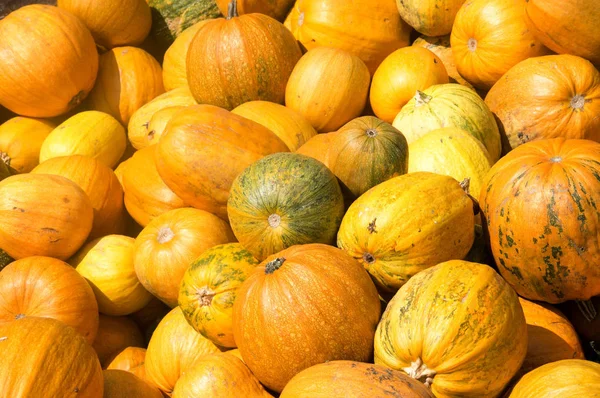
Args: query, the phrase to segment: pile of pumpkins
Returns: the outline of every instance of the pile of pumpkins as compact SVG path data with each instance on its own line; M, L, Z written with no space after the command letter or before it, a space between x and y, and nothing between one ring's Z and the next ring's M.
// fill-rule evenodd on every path
M61 0L23 3L0 10L0 377L0 395L8 397L387 397L592 397L600 395L600 93L600 37L594 24L600 21L600 3L594 0L274 0Z

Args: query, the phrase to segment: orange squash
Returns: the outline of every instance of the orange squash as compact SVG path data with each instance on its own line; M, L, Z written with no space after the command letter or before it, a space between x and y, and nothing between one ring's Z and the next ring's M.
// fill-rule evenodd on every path
M132 373L123 370L113 369L103 371L104 387L104 398L163 398L163 396L159 389L151 385L147 382Z
M450 35L436 36L433 37L422 35L415 39L411 46L422 47L428 49L440 58L445 67L451 83L457 83L468 87L473 88L471 84L460 75L457 69L454 57L452 52L450 40Z
M92 35L80 20L68 12L52 6L34 4L23 7L12 13L0 21L0 89L0 105L20 115L34 117L51 117L63 114L74 108L84 100L94 85L98 69L98 55Z
M23 117L15 117L8 120L0 126L0 161L4 162L15 173L28 173L39 164L39 155L43 142L56 126L54 123L48 120Z
M334 136L335 132L325 133L318 134L307 141L306 143L296 150L296 153L302 154L316 159L320 161L330 168L329 163L329 149Z
M142 379L146 379L145 364L146 349L141 347L126 347L121 351L114 355L107 361L108 363L105 369L117 369L127 371L137 376Z
M123 350L128 347L144 347L144 338L139 328L134 321L126 317L122 316L117 317L100 314L98 331L93 346L103 368L106 368L114 356Z
M262 13L280 21L284 20L294 3L294 0L237 0L237 11L239 15L254 13ZM216 4L223 15L228 15L228 7L232 0L216 0Z
M402 19L415 29L419 33L429 36L442 36L450 33L457 13L465 0L397 0L396 2L399 13Z

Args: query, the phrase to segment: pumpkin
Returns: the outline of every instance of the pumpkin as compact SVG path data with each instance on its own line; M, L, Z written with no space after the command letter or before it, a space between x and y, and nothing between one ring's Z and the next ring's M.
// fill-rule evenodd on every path
M137 110L132 116L128 125L128 137L134 148L140 150L146 147L157 143L159 137L148 128L151 120L155 113L162 109L170 107L195 105L196 103L190 92L188 87L181 87L172 90L160 95Z
M35 174L22 174L12 176L0 181L0 245L12 258L19 259L35 255L53 257L64 260L76 252L86 240L91 230L93 221L93 208L89 198L82 189L73 182L62 176Z
M123 370L113 369L103 371L104 385L104 398L163 398L163 396L159 389L151 385L147 382L132 373Z
M234 237L228 224L212 214L201 210L189 208L170 210L151 221L138 236L135 241L134 254L134 265L137 276L142 285L153 295L171 307L177 306L180 284L186 270L195 259L208 249L217 245L232 242Z
M72 327L84 337L89 344L94 341L98 327L98 306L92 290L88 284L72 267L60 260L48 257L32 256L10 263L0 274L0 325L25 317L39 317L54 318Z
M409 144L430 131L444 127L457 127L466 131L482 142L488 151L493 162L500 158L502 144L499 131L494 116L488 107L475 91L467 87L453 83L436 85L417 93L402 109L393 121L393 125L405 135Z
M8 255L5 251L0 248L0 271L1 271L8 265L14 261L14 259Z
M318 132L329 132L334 131L349 121L359 116L366 104L370 80L370 73L364 63L356 56L342 50L326 47L318 47L306 53L294 67L286 88L285 99L286 106L304 116Z
M491 268L485 265L458 260L453 260L436 265L415 275L400 289L389 303L378 326L375 338L375 363L406 372L410 376L425 383L436 397L497 397L520 367L525 357L527 348L526 321L517 296L510 286Z
M125 151L127 138L125 130L117 120L107 113L96 111L84 111L69 118L53 130L46 138L41 146L39 158L40 163L55 157L74 155L86 155L97 159L110 168L115 167Z
M114 169L114 173L122 188L123 188L123 176L126 165L128 160L126 160L124 161L119 163L118 166Z
M344 213L344 201L340 187L334 174L322 163L310 157L293 153L278 153L266 157L252 164L237 177L232 186L227 211L232 229L238 241L257 259L261 260L292 245L312 243L334 244L337 232Z
M0 326L0 391L7 397L80 397L101 398L103 394L103 380L101 367L91 347L81 335L72 328L55 319L36 317L27 317ZM42 360L44 366L39 365Z
M253 256L238 243L232 243L215 246L203 252L198 258L194 260L184 274L179 291L178 303L187 321L193 328L215 344L224 347L236 347L233 335L233 304L236 297L237 290L259 263Z
M93 346L103 368L106 368L114 356L128 347L144 347L144 338L139 328L133 320L123 316L111 316L100 314L98 332L94 341Z
M367 270L379 288L385 292L394 292L417 273L444 261L464 258L473 244L474 238L474 215L473 202L455 179L447 176L426 172L414 172L390 179L371 189L357 199L349 208L344 216L337 236L337 245L361 263Z
M277 0L273 1L269 0L236 0L237 11L239 15L254 13L264 14L283 22L295 2L292 0ZM227 15L229 10L229 5L232 0L216 0L217 5L223 15Z
M396 0L397 7L401 18L405 21L419 33L429 36L442 36L450 33L452 29L455 17L465 0L430 0L426 1L414 0Z
M600 17L600 5L593 0L573 1L568 2L553 0L527 0L525 7L525 21L536 37L546 46L560 54L567 53L585 58L600 66L600 38L593 33L594 27Z
M191 92L198 103L213 105L230 110L245 102L259 99L283 104L287 81L302 53L292 34L280 23L267 15L255 13L238 16L234 0L231 12L226 18L221 18L208 22L202 26L190 44L187 55L187 78ZM235 54L235 56L223 56L223 54Z
M194 364L177 382L172 394L173 398L183 398L201 396L232 398L242 397L249 398L262 398L273 397L264 388L243 362L234 356L223 353L202 356Z
M451 46L458 72L476 87L485 90L489 89L513 66L527 58L546 55L549 51L533 34L527 27L525 20L525 10L526 0L467 0L462 6L457 14L451 35Z
M160 65L149 53L139 48L126 46L124 47L116 47L100 56L97 82L90 94L90 104L93 109L107 113L114 117L123 125L127 125L133 113L146 103L165 92L162 79L162 70Z
M179 35L165 53L163 61L163 81L165 90L169 91L181 87L188 87L187 72L187 54L191 43L197 33L200 29L208 20L203 20L189 27Z
M232 355L243 361L243 357L242 359L241 354L239 350L240 349L235 348L235 349L228 350L223 353L225 353L231 355Z
M400 18L393 0L382 0L377 2L333 0L324 1L316 0L297 0L288 17L288 27L299 42L309 50L321 47L334 47L359 57L373 74L384 58L394 51L409 44L411 28Z
M570 55L549 55L524 60L513 67L494 85L485 98L486 103L499 120L499 124L507 140L507 151L527 142L546 138L587 139L600 141L600 120L596 116L600 111L600 72L588 61L582 58Z
M56 125L48 120L38 119L23 117L13 117L0 126L0 160L8 166L15 174L26 173L30 172L33 168L39 164L39 156L42 145L47 136L52 132Z
M75 155L62 157L52 158L42 163L32 170L32 174L52 174L66 177L81 187L88 196L94 209L93 225L88 239L93 239L111 234L124 233L124 216L123 191L114 172L107 166L103 164L98 160L87 156Z
M152 117L148 125L148 137L151 142L157 143L164 132L169 121L176 113L185 108L184 106L173 106L171 107L163 108L156 112Z
M332 171L356 198L361 195L372 187L393 177L407 173L408 166L408 144L403 134L391 125L373 116L363 116L347 123L338 130L330 145L328 162Z
M187 322L180 308L176 306L160 323L153 334L147 349L145 367L148 382L170 396L176 383L181 375L185 374L192 369L194 364L203 356L219 352L218 348L207 339L193 329Z
M266 101L251 101L240 105L232 110L232 113L236 114L256 122L262 125L270 130L274 133L286 144L290 151L295 151L306 142L317 134L315 130L309 122L301 115L293 110L282 105Z
M455 127L447 127L429 132L409 145L409 151L408 172L425 171L450 176L461 182L468 178L469 184L469 194L478 198L485 177L492 165L492 161L488 152L482 143L466 131Z
M368 275L356 261L342 251L334 247L318 243L293 246L267 258L241 286L234 304L234 337L245 363L259 380L270 389L280 392L291 378L304 369L325 361L342 360L368 361L373 351L373 336L380 314L380 303L377 291Z
M460 75L457 69L450 42L450 35L436 36L433 37L421 35L416 38L412 44L413 46L426 48L438 56L444 65L448 74L450 83L457 83L468 87L473 88L471 84Z
M569 397L587 397L592 398L597 397L600 390L600 364L580 359L565 359L544 365L526 374L516 385L509 397L514 398L548 397L548 398Z
M335 136L335 132L331 132L329 133L324 133L318 134L310 139L304 144L296 150L296 153L311 157L318 160L324 164L329 168L329 149L334 136Z
M117 369L130 372L142 379L146 379L145 366L144 367L146 353L146 349L139 347L127 347L112 357L108 362L106 369Z
M384 59L374 74L370 90L370 103L375 114L384 121L391 123L402 108L415 94L416 90L423 90L433 85L449 83L449 77L443 62L437 55L425 48L414 46L409 46L395 51Z
M4 161L0 160L0 181L12 175L12 173L8 165Z
M150 9L145 0L114 0L91 3L85 0L58 0L57 5L80 19L90 31L96 43L106 49L121 46L141 44L149 33L152 21Z
M67 11L51 6L33 4L25 6L13 12L0 21L0 88L0 104L19 115L33 117L51 117L63 114L74 108L84 100L94 85L98 69L98 55L92 35L81 21Z
M338 360L315 365L302 371L292 378L281 393L280 398L308 397L325 398L336 396L343 396L349 398L394 396L406 398L434 398L433 394L423 385L417 382L402 372L390 369L384 366L352 361L344 361Z
M99 311L104 314L115 316L127 315L143 308L151 300L151 294L145 290L136 275L133 262L135 239L121 235L109 235L94 240L85 245L69 262L76 268L79 273L89 281L98 302Z
M268 129L257 123L212 105L195 105L178 112L170 121L158 144L155 156L158 173L169 188L189 205L215 214L223 219L227 218L226 209L229 192L233 180L248 166L262 157L271 153L289 151L284 142ZM223 167L225 158L227 165Z
M586 140L568 140L557 138L531 142L518 147L495 164L486 176L480 198L480 202L486 221L492 253L503 277L510 283L520 296L528 299L556 303L572 300L588 300L593 296L600 295L600 270L596 265L596 248L598 236L595 203L599 203L600 183L596 177L600 172L600 144ZM523 224L514 220L527 220Z

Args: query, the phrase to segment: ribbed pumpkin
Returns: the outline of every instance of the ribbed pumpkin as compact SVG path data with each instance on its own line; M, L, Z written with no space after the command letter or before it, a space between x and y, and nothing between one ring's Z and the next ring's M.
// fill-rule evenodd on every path
M53 122L47 120L22 117L13 117L0 126L0 160L8 166L16 173L28 173L39 164L39 156L42 145L47 136L51 133L56 126Z
M93 350L83 337L72 328L55 319L34 317L25 318L0 326L0 390L5 397L82 397L99 398L103 397L103 383L102 370ZM43 367L39 364L43 360Z
M516 148L494 165L487 176L480 197L480 202L486 221L492 252L502 275L522 297L552 303L558 303L573 299L586 300L600 294L600 270L596 265L596 246L599 232L597 220L596 203L600 203L600 182L597 177L600 173L600 144L585 140L568 140L558 138L531 142ZM522 223L515 220L527 220Z
M311 157L318 160L324 164L329 168L329 149L334 136L335 136L335 132L328 133L322 133L318 134L310 139L296 151L296 153Z
M239 290L234 305L234 337L245 363L263 384L273 390L280 392L291 378L306 368L330 360L347 360L368 361L373 351L373 336L380 314L380 303L377 291L368 275L356 261L339 249L323 244L295 245L267 258L244 283Z
M523 61L513 67L494 85L485 98L486 103L499 120L499 125L507 139L507 151L529 141L547 138L588 139L600 142L600 119L596 117L600 111L600 72L588 61L582 58L564 54L531 58Z
M170 188L189 205L215 214L226 220L226 207L231 185L236 176L252 163L268 154L289 151L284 142L268 129L257 123L212 105L197 105L188 107L175 115L169 123L159 142L155 156L156 163L159 174L166 184ZM228 159L225 168L223 159Z
M125 129L116 119L107 113L96 111L84 111L73 116L62 123L49 134L41 146L39 158L40 163L55 157L74 155L84 155L96 158L110 168L115 167L125 151L127 139Z
M409 46L395 51L384 59L374 74L370 90L370 104L375 114L384 121L391 123L402 108L415 94L416 90L423 90L433 85L449 83L449 77L443 62L437 55L425 48L414 46Z
M161 66L152 56L140 48L126 46L124 47L116 47L100 56L97 82L90 94L90 104L93 109L107 113L117 119L122 125L127 125L134 112L142 106L159 95L165 92L163 84Z
M397 8L402 19L415 29L419 33L429 36L440 36L448 34L451 32L456 15L465 0L396 0Z
M145 364L146 349L141 347L127 347L115 355L113 355L105 369L117 369L127 371L137 376L142 379L146 379Z
M517 296L510 286L491 268L485 265L458 260L443 263L418 273L405 284L388 304L377 329L375 340L375 363L406 372L410 376L429 385L435 397L497 397L520 367L526 354L527 346L527 328L524 315Z
M151 385L147 382L132 373L123 370L113 369L103 371L104 387L104 398L163 398L163 396L159 389Z
M526 0L467 0L457 14L451 35L451 46L458 72L471 83L478 88L486 90L490 88L513 66L527 58L545 55L550 52L533 34L527 27L525 20L525 12Z
M232 230L240 244L261 261L273 254L293 245L312 243L334 244L337 232L344 213L344 203L341 190L334 174L322 163L310 157L293 153L281 153L268 156L252 164L238 176L232 185L227 211Z
M323 46L337 48L348 52L360 58L367 66L372 75L384 58L397 49L408 45L411 28L400 18L393 0L382 0L375 3L363 1L330 0L326 1L314 0L297 0L286 21L290 30L299 42L309 50Z
M337 238L337 245L362 263L382 291L394 292L420 271L444 261L463 258L469 251L474 239L474 219L473 202L463 190L458 181L450 177L426 172L416 172L393 178L378 185L359 197L348 209L342 221Z
M417 91L415 97L408 102L394 119L393 125L405 135L409 144L430 131L444 127L457 127L467 131L484 144L494 162L500 158L502 144L498 128L494 116L488 107L475 91L465 86L453 83L438 85L434 85L423 91Z
M80 187L65 177L51 175L21 174L8 177L0 182L0 245L12 258L19 259L35 255L53 257L65 260L75 253L86 240L91 230L93 221L93 207L88 197Z
M113 357L128 347L144 347L144 339L142 333L136 323L127 317L123 316L111 316L100 314L98 332L94 341L93 346L103 368L107 367Z
M376 185L389 179L406 173L408 168L408 144L403 134L391 125L373 116L363 116L347 123L338 130L331 142L329 150L329 166L338 179L357 197Z
M318 47L305 54L296 65L291 75L286 88L285 99L286 106L304 116L318 132L333 132L352 119L360 115L367 101L370 79L370 74L364 63L356 56L342 50L326 47Z
M92 290L88 284L72 267L60 260L47 257L33 256L12 262L0 274L0 325L26 317L39 317L54 318L72 327L84 337L89 344L94 341L98 327L98 306Z
M325 363L316 365L306 369L294 376L285 387L280 396L282 398L298 398L302 397L327 398L337 396L342 396L347 398L395 396L405 398L434 398L433 394L423 385L415 381L404 373L383 366L360 362L348 361L330 361Z
M190 89L198 103L214 105L230 110L245 102L259 99L283 104L287 81L302 53L292 34L278 21L266 15L255 13L238 16L234 1L226 19L221 18L208 22L202 26L190 44L187 56L187 76ZM223 54L235 54L235 56L223 56Z
M63 114L74 108L84 100L94 85L98 69L98 55L92 35L80 20L68 12L52 6L38 5L27 5L10 14L0 22L0 85L0 105L20 115L34 117L51 117Z
M294 0L237 0L237 12L241 15L253 13L262 13L280 21L283 21L294 4ZM227 15L231 1L232 0L216 0L217 5L223 15Z
M457 70L455 60L452 52L450 40L450 35L436 36L433 37L422 35L413 40L412 46L422 47L429 50L438 56L445 66L449 79L450 83L457 83L472 88L472 85L461 76Z
M135 243L134 265L137 276L144 287L155 296L171 307L177 306L180 284L186 270L190 266L191 262L197 258L206 250L214 246L234 241L234 237L228 224L214 215L201 210L190 208L183 208L170 211L165 213L151 221L137 237Z
M179 35L165 53L163 61L163 80L164 86L167 91L182 87L188 87L187 72L187 54L192 40L200 29L209 20L203 20L189 27Z

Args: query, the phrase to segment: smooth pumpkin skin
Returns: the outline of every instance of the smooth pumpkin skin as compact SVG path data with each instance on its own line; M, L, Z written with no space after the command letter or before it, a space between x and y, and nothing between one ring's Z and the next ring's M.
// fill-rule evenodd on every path
M397 50L386 57L374 73L370 90L370 102L375 115L386 122L391 123L402 108L415 94L416 90L423 90L433 85L449 83L448 73L441 59L434 53L426 48L414 46L409 46Z
M338 179L357 197L376 185L389 179L407 173L409 154L406 138L393 126L373 116L363 116L350 121L339 129L332 140L329 149L329 156L328 160L329 166Z
M168 123L173 116L181 110L185 108L185 106L172 106L170 107L163 108L154 113L148 125L148 137L151 142L158 143L165 130Z
M573 299L586 300L600 294L600 270L595 264L599 249L596 204L600 202L600 183L596 177L600 172L600 144L586 140L566 140L562 137L527 143L513 150L492 167L485 180L479 201L485 217L492 252L501 274L523 298L551 303L559 303ZM527 223L515 223L514 220L527 220Z
M188 322L193 328L215 344L224 347L236 347L233 335L233 304L237 296L237 290L253 271L259 263L253 256L238 243L218 245L205 251L189 265L183 277L179 291L178 304Z
M580 57L565 55L550 55L527 59L514 66L494 85L485 98L486 103L499 120L499 126L508 140L506 152L526 142L547 138L588 139L600 142L600 119L596 118L600 110L600 72L588 61Z
M476 87L485 90L490 88L513 66L525 59L545 55L550 52L534 35L528 28L525 22L525 14L526 0L467 0L462 6L456 16L451 35L451 46L457 69L459 73Z
M106 368L114 356L123 350L128 347L142 347L145 345L142 333L136 323L127 317L123 316L111 316L100 314L98 331L93 346L103 368Z
M422 384L414 380L402 372L391 369L384 366L360 362L336 360L313 366L302 371L292 378L285 387L280 396L282 398L327 398L335 396L343 396L349 398L395 396L406 398L431 398L435 396Z
M47 136L51 133L56 126L52 121L48 120L23 117L18 116L8 120L0 125L0 160L7 164L15 174L29 173L33 168L39 164L39 156L42 145Z
M474 240L474 228L475 220L472 201L464 191L456 180L450 177L427 172L415 172L396 177L379 184L358 198L349 208L344 216L337 236L337 246L359 261L367 270L379 288L385 292L394 292L398 289L417 273L444 261L463 258L468 252Z
M74 266L79 273L88 280L96 296L99 310L103 314L115 316L128 315L143 308L150 300L152 296L142 285L136 275L133 262L135 239L121 235L110 235L93 240L87 244L68 261Z
M494 116L488 107L475 91L465 86L454 83L435 85L416 93L415 97L406 104L394 119L393 125L404 134L409 144L429 132L444 127L457 127L465 130L483 143L494 162L500 158L502 146L500 135Z
M450 33L452 29L455 17L465 0L429 0L425 1L417 0L396 0L397 8L402 19L420 33L429 36L442 36Z
M330 360L347 360L368 361L373 351L373 337L380 313L380 303L377 291L368 275L356 261L337 248L319 243L293 246L265 259L240 288L234 304L234 334L236 343L246 364L263 385L280 393L289 380L300 371L313 365Z
M595 398L600 397L600 364L580 359L566 359L544 365L526 374L517 384L508 398L527 398L542 397L547 398L570 397L578 397Z
M328 47L318 47L306 53L295 66L286 87L285 100L286 106L304 116L318 132L330 132L336 130L349 121L359 116L364 109L367 99L370 81L370 74L365 64L357 56L345 51Z
M329 149L331 145L335 132L331 132L329 133L320 133L308 140L308 141L295 151L296 153L311 157L321 162L330 168L329 163Z
M180 284L186 270L195 259L208 249L217 245L232 242L236 239L227 223L214 215L202 210L190 208L183 208L169 211L154 219L148 224L135 240L134 257L135 271L142 285L153 295L171 307L177 306Z
M237 11L239 15L254 13L258 13L267 15L281 22L283 22L294 4L294 0L239 0L237 3ZM231 1L225 0L215 0L219 9L225 17L228 13L228 8Z
M187 54L191 43L197 33L200 29L208 20L203 20L191 26L181 33L169 47L165 53L162 66L163 72L163 81L166 92L181 87L188 87L187 72Z
M306 49L311 50L320 47L334 47L359 57L373 74L384 58L397 49L409 45L411 27L400 18L393 0L384 0L373 3L361 1L327 0L297 0L294 5L286 21L288 27L296 38Z
M222 218L227 219L226 207L232 182L246 167L268 154L289 151L284 142L268 129L257 123L212 105L195 105L178 112L170 121L158 144L155 156L158 173L166 184L171 189L189 205L196 208L208 211ZM227 158L227 168L222 162Z
M497 397L520 367L525 357L527 349L527 325L517 296L512 288L490 266L453 259L423 271L413 277L403 286L389 303L378 326L375 338L375 363L406 372L414 378L429 382L431 390L436 397Z
M103 371L104 387L104 398L163 398L163 396L159 389L151 385L147 382L132 373L123 370L113 369L108 369Z
M115 167L125 151L127 139L125 129L114 117L107 113L96 111L85 111L76 114L57 126L45 139L40 150L39 159L40 163L55 157L74 155L83 155L96 158L110 168Z
M60 260L48 257L32 256L11 263L3 269L0 275L0 325L12 322L23 317L39 317L54 318L72 327L84 337L90 345L94 341L98 327L98 306L91 287L72 267Z
M0 326L0 357L4 360L0 361L0 390L8 397L80 397L99 398L103 397L103 383L102 370L92 348L81 335L72 328L55 319L36 317L26 317ZM40 361L48 366L40 366Z
M0 245L14 260L36 255L52 257L65 260L75 253L86 240L91 230L93 221L93 207L86 193L75 183L62 176L35 174L18 174L0 181Z
M254 163L242 172L233 183L227 209L230 224L237 239L254 257L261 261L269 256L293 245L315 243L334 244L339 226L344 213L344 200L341 189L334 174L322 163L312 158L294 153L279 153L270 155Z
M112 357L108 362L106 369L117 369L130 372L142 379L146 379L145 364L146 349L141 347L127 347Z
M83 23L73 15L57 7L33 4L22 7L1 20L0 27L0 99L0 105L22 116L37 117L54 117L65 113L79 105L86 97L94 85L98 69L98 55L93 37Z
M421 35L416 38L412 44L412 46L421 47L428 49L439 57L445 66L449 79L449 83L457 83L473 89L473 86L459 74L453 54L450 41L450 35L436 36L429 36Z
M114 117L122 124L126 126L129 122L134 112L159 95L165 93L162 77L162 68L155 58L145 51L139 48L128 46L114 48L100 56L97 82L89 97L90 104L93 109L107 113Z

